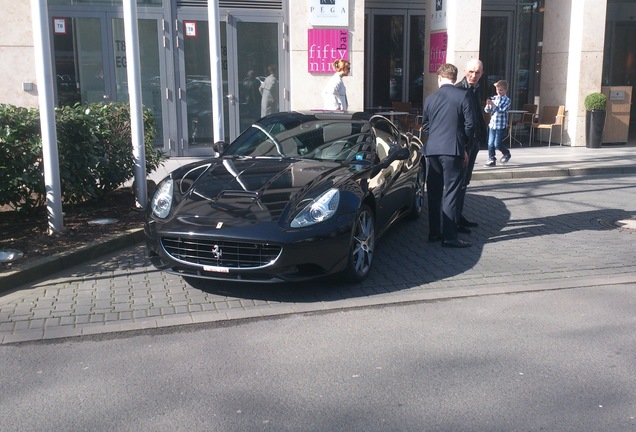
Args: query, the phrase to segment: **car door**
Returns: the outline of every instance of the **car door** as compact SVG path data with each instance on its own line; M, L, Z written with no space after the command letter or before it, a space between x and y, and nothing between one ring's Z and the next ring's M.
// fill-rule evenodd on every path
M403 178L403 171L404 160L395 160L386 167L382 169L371 179L369 184L373 191L376 201L376 216L377 226L380 230L397 215L397 213L404 205L408 205L408 189ZM380 164L394 151L397 146L406 146L407 144L403 136L391 122L381 116L371 119L376 153Z

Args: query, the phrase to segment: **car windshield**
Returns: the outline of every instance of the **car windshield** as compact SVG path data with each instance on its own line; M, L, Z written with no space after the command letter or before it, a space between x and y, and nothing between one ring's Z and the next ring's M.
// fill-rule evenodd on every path
M281 117L269 122L257 122L241 134L228 148L223 155L227 156L293 158L340 161L359 159L356 155L365 151L370 151L370 144L372 140L368 121L360 120L350 120L319 119L309 116L300 118L296 117L286 118Z

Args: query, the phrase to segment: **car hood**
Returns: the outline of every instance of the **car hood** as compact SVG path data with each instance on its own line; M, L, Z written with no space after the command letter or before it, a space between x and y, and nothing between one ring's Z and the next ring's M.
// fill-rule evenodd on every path
M295 214L295 209L307 204L305 198L312 199L323 191L351 176L353 167L346 164L307 160L285 159L224 159L214 160L209 167L192 185L179 202L176 214L182 223L201 225L209 225L228 224L233 226L278 221L290 213Z

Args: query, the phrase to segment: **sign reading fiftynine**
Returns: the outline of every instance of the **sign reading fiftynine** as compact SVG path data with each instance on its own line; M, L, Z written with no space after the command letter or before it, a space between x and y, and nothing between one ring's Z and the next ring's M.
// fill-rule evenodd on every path
M340 59L349 60L349 53L348 49L349 43L349 36L348 29L308 29L308 73L323 73L330 74L335 72L332 66L334 61Z

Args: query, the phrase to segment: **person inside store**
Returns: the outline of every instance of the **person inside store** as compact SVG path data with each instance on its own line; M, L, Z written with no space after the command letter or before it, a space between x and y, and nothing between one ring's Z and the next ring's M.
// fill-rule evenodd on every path
M344 59L334 60L332 67L336 71L329 80L323 90L323 97L324 103L323 107L325 110L344 111L348 111L348 104L346 92L346 87L342 78L349 75L351 68L350 62Z
M261 96L259 91L260 83L256 76L255 70L249 70L242 82L240 96L241 94L241 100L244 111L243 115L253 120L257 118L260 111Z
M467 234L471 232L470 228L478 226L478 223L468 220L464 215L464 204L466 192L471 179L474 166L480 147L487 143L487 126L482 111L482 107L478 93L479 82L483 74L483 64L481 60L475 59L470 59L466 65L464 78L459 82L455 86L466 90L471 97L471 103L473 115L474 127L473 132L467 144L467 151L469 155L469 160L465 169L464 180L458 199L458 205L460 214L458 231Z
M489 159L485 166L490 167L496 166L496 150L499 150L503 155L500 161L504 165L510 160L511 156L510 150L503 144L503 138L508 126L508 113L511 103L510 99L507 95L508 87L508 82L505 80L500 80L494 83L496 91L496 95L491 97L486 100L485 112L491 114L488 129L488 153Z
M422 133L429 135L424 150L427 166L427 189L429 228L428 242L442 241L442 247L461 248L471 247L471 243L458 238L459 209L458 205L469 156L467 152L467 143L474 133L474 115L472 108L471 96L463 89L455 87L458 70L453 64L442 64L437 70L438 89L424 100Z
M259 90L261 94L261 116L265 116L279 111L279 105L278 101L279 91L279 87L277 75L277 70L275 65L269 65L267 69L268 71L268 75L260 85Z

